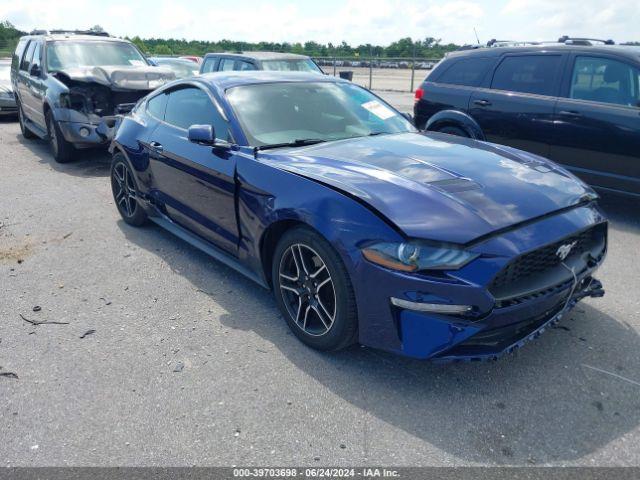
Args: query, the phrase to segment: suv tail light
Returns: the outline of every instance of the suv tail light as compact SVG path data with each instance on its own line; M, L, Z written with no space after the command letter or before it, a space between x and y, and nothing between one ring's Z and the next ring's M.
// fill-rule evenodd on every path
M424 94L424 90L421 88L419 88L415 90L414 103L416 103L421 99L422 99Z

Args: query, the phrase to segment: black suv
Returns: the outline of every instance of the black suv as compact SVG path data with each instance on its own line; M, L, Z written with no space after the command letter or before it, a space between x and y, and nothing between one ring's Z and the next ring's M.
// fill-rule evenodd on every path
M266 52L259 51L255 52L223 53L207 53L204 58L200 68L200 74L219 71L269 70L278 71L294 71L323 73L319 66L309 57L302 55L274 52Z
M109 144L110 128L108 122L115 115L128 112L139 99L167 81L176 79L170 70L151 66L140 51L130 42L112 37L105 33L54 31L48 32L36 31L20 39L12 59L11 78L16 98L21 131L25 138L41 138L49 140L56 161L65 162L71 160L76 149Z
M594 186L640 196L640 47L613 45L611 41L598 41L563 37L556 43L469 49L452 53L438 64L416 92L414 111L417 128L470 137L514 147L547 157L561 164Z

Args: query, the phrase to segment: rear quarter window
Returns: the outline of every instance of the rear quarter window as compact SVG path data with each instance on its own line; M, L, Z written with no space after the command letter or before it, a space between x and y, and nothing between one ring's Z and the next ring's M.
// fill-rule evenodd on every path
M442 65L445 69L438 77L436 81L440 83L467 86L479 86L492 63L492 58L464 58L456 61L452 62L450 66Z
M147 101L147 111L154 117L160 120L164 120L165 112L167 101L168 96L166 93L162 93L153 97Z
M217 61L217 57L206 57L204 61L202 66L201 73L207 73L215 71L216 61Z

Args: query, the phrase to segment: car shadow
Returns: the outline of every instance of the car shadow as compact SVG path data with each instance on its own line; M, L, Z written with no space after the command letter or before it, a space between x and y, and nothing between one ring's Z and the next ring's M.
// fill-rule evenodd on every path
M187 279L200 292L227 311L219 319L226 327L257 334L284 354L291 363L345 401L375 417L464 461L488 464L534 464L577 461L634 430L640 422L640 387L632 381L638 381L640 339L635 329L598 309L598 300L581 302L569 317L523 349L496 362L437 365L426 361L418 361L358 346L336 353L320 353L307 348L292 335L278 311L270 293L158 227L133 228L120 221L119 226L129 241L160 256L175 273ZM376 443L376 432L359 425L371 444Z
M75 159L70 162L61 164L56 162L54 159L47 141L39 139L25 139L19 132L16 136L16 140L33 154L41 164L49 165L52 169L58 172L80 177L104 177L109 175L111 162L110 156L106 149L85 149L77 150Z

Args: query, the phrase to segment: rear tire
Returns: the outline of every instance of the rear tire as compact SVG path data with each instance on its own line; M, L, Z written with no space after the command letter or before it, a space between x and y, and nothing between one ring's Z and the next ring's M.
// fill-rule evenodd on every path
M119 152L114 154L111 169L111 183L114 201L119 212L124 221L130 225L135 226L141 226L147 221L147 214L138 202L139 194L135 178L131 169L123 154Z
M47 110L45 117L47 127L49 143L50 144L55 161L59 163L66 163L72 160L76 151L73 145L65 139L60 129L51 112Z
M294 334L304 343L314 349L325 351L334 351L346 348L357 341L358 325L355 297L348 273L339 255L327 241L314 231L306 227L297 227L286 232L277 245L273 256L272 281L276 301L287 323Z
M29 129L25 123L25 119L22 107L20 103L18 103L18 117L20 129L22 134L25 139L34 139L38 137Z
M438 132L462 137L470 138L470 135L462 129L458 127L452 126L445 126L437 130Z

